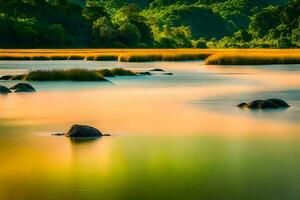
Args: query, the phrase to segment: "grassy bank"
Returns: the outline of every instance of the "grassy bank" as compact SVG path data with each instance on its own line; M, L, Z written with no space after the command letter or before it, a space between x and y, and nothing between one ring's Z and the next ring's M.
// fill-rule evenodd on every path
M150 54L142 53L144 54L133 53L121 54L118 59L119 62L143 62L162 61L179 61L198 60L203 60L208 57L212 53L204 53L206 52L200 53L186 53L182 52L184 53L164 53Z
M171 61L205 60L205 64L216 65L243 65L250 64L248 65L267 64L299 64L300 49L0 49L0 60L75 60L98 61L108 61L131 62Z
M134 72L120 68L114 68L114 69L92 70L81 69L59 70L46 70L30 71L30 72L26 74L16 75L6 75L1 77L0 79L5 80L13 80L36 81L109 81L104 77L125 76L132 76L136 75Z
M261 53L249 52L247 53L243 52L241 53L217 53L210 56L205 60L205 64L208 65L258 65L277 64L300 64L300 53Z

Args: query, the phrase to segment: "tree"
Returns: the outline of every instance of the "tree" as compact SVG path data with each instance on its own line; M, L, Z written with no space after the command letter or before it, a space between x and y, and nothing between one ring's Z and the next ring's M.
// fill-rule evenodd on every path
M108 16L108 15L105 10L104 7L99 4L95 3L97 2L92 2L88 1L86 6L84 10L83 11L83 16L84 16L89 20L93 22L100 18L104 16Z
M118 29L119 35L118 40L119 38L119 41L128 46L135 47L139 44L141 37L140 33L136 26L127 21L121 25Z
M251 18L251 22L249 26L249 32L255 36L256 37L262 37L266 35L270 29L279 25L280 23L280 15L278 15L278 11L279 7L270 6L266 8L263 11L256 14L252 17Z
M93 23L93 35L95 39L95 43L100 46L105 47L109 46L113 41L116 37L116 30L114 26L110 20L105 16L105 17L100 18Z
M197 48L208 48L208 46L207 46L205 38L199 38L196 42L195 40L194 47Z

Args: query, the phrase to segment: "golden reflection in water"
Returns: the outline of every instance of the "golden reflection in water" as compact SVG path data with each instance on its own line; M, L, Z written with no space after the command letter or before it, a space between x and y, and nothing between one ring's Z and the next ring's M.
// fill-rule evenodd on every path
M33 94L12 94L11 96L1 97L2 106L0 110L3 116L9 119L16 119L20 123L36 125L41 127L43 131L49 133L66 131L73 123L80 123L94 125L104 132L115 134L134 133L145 134L149 133L168 134L213 134L213 133L234 135L239 134L280 134L288 132L296 132L300 129L297 124L286 122L281 122L264 119L260 119L250 118L212 111L191 105L189 101L206 97L224 94L232 94L244 92L255 91L255 88L240 86L221 87L211 86L204 88L191 87L187 88L149 88L146 90L142 88L110 88L79 91L59 92L41 92ZM236 109L233 104L231 109Z

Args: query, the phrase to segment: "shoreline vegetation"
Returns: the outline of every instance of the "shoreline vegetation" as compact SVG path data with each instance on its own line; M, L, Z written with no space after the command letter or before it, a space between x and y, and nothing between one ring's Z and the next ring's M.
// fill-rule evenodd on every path
M5 75L1 77L0 76L0 80L11 80L34 81L104 81L108 82L110 81L105 78L107 77L124 76L134 76L138 75L135 72L121 68L116 68L112 69L94 70L80 69L58 70L43 70L31 71L26 74L12 75Z
M141 62L164 61L180 61L201 60L205 60L205 64L210 65L251 65L274 64L300 64L300 49L0 49L0 60L74 60L97 61L108 61L131 62Z

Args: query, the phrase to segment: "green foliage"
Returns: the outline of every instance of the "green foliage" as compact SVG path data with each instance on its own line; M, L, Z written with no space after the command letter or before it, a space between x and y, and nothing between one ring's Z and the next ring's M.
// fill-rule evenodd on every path
M194 41L193 47L194 46L196 48L203 48L201 49L205 48L208 48L208 46L207 46L205 38L199 38L198 40Z
M7 1L1 0L0 5L0 48L30 48L63 47L116 47L123 48L138 47L183 48L195 47L200 48L249 48L258 47L273 48L282 48L299 47L300 36L300 0L175 0L88 0L85 4L85 0L19 0Z
M118 30L119 34L119 40L124 44L128 46L133 46L133 47L137 46L137 45L141 38L140 32L139 31L135 25L127 21L120 26Z
M98 45L106 47L110 46L114 41L114 40L116 37L116 31L117 31L111 21L105 16L100 18L93 23L93 35L95 39L95 41Z
M167 47L176 48L187 48L192 47L192 45L191 38L192 40L191 32L189 28L184 26L178 27L172 27L164 26L163 30L162 32L158 32L156 33L156 37L155 39L157 43L157 47L164 48L169 48Z

